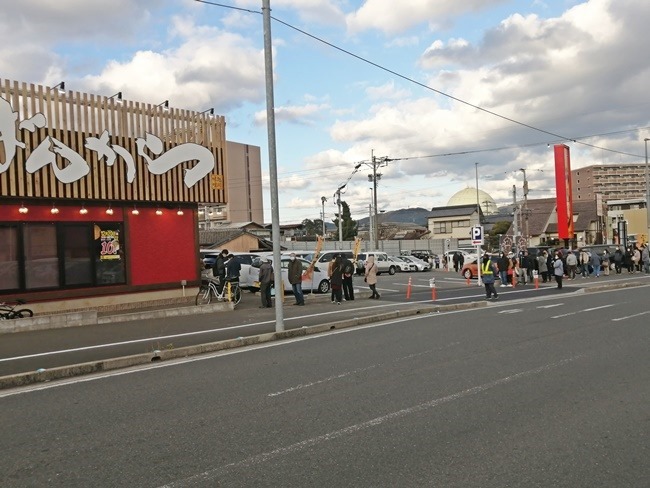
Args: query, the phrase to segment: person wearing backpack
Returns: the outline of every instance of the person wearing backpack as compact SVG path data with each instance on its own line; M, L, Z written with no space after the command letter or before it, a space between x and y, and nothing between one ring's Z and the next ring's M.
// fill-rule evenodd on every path
M354 266L349 258L345 257L343 264L343 277L342 282L344 299L347 301L354 300L353 278L354 270Z

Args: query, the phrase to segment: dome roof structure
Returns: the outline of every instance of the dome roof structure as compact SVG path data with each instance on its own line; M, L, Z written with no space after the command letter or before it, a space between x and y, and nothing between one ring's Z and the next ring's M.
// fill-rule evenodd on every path
M466 205L475 204L477 203L477 189L469 187L459 191L450 198L446 206ZM479 189L478 194L479 203L483 214L488 215L494 214L498 212L496 203L490 195L484 191Z

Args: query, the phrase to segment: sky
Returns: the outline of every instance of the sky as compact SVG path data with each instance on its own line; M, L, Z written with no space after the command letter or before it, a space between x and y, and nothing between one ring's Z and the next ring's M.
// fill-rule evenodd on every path
M337 188L356 220L368 216L372 195L370 179L372 156L389 159L378 169L377 210L444 206L455 192L477 184L500 204L512 203L512 188L522 197L524 173L529 183L529 198L554 197L553 144L568 144L573 169L600 163L644 163L644 139L650 137L650 28L650 2L645 0L270 0L274 74L273 79L280 224L321 218L323 196L326 222L335 218ZM194 0L1 0L0 5L0 77L52 86L65 80L67 89L109 96L121 90L125 99L157 103L168 99L172 107L202 111L212 108L226 119L226 139L261 147L265 222L271 222L262 0L224 0L207 3Z

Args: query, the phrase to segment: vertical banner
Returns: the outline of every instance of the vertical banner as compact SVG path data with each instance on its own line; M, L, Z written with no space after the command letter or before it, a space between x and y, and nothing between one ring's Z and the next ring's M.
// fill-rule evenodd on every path
M573 239L574 233L572 199L572 184L569 147L562 144L554 145L555 169L556 191L557 207L558 233L559 239Z

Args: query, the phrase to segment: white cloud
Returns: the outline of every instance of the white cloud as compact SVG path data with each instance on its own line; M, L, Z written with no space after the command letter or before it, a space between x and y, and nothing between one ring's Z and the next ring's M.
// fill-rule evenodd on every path
M389 34L402 32L412 27L426 22L437 25L445 23L457 16L467 12L478 11L498 4L505 3L505 0L471 0L455 1L423 0L411 0L407 2L396 2L384 0L366 0L362 6L356 11L347 15L348 30L353 33L358 33L370 29L376 29Z
M203 110L214 106L216 113L223 113L247 101L262 102L264 98L263 54L240 35L225 32L212 27L196 26L192 20L185 18L175 18L171 32L181 40L179 47L159 52L138 51L127 62L112 61L97 75L89 75L83 80L88 89L96 92L123 91L125 98L142 100L154 103L169 99L172 106Z
M392 80L381 86L371 86L366 89L366 93L370 100L397 100L406 98L412 93L408 90L402 89L397 89L393 80Z
M302 21L313 23L328 24L340 24L344 22L344 16L340 6L346 4L340 0L273 0L271 7L272 11L270 15L280 18L282 10L291 10L298 14ZM260 4L260 0L236 0L236 5L240 7L246 7L261 12Z
M321 112L328 110L328 106L324 104L306 104L308 105L296 106L275 107L274 113L276 122L286 122L310 125L314 124L315 120L321 117ZM257 125L262 125L266 123L266 110L262 111L258 111L254 116L254 120Z

